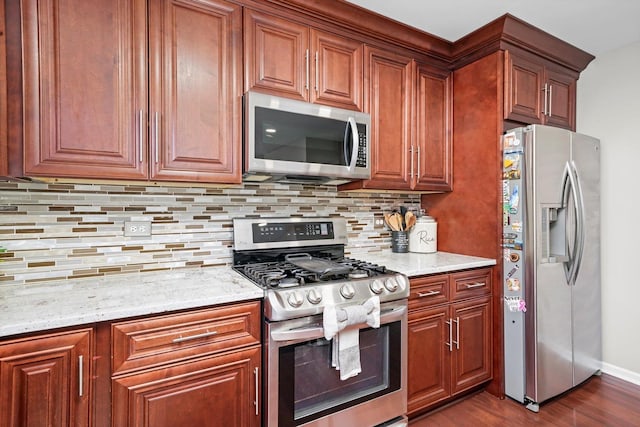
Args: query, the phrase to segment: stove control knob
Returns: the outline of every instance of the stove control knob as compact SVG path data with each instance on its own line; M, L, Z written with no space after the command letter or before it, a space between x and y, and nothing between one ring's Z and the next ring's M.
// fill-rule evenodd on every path
M343 297L347 299L352 299L355 295L355 290L352 284L348 283L346 284L345 284L341 287L340 292Z
M317 304L321 302L322 298L322 294L315 289L311 289L307 294L307 298L310 303L313 304Z
M393 292L395 292L398 288L399 286L395 278L391 278L386 279L384 285L388 291Z
M287 299L289 305L295 308L299 307L303 304L304 300L300 293L296 291L290 293Z
M372 282L371 281L370 287L371 291L375 294L381 294L384 290L385 288L383 284L380 280L377 279Z

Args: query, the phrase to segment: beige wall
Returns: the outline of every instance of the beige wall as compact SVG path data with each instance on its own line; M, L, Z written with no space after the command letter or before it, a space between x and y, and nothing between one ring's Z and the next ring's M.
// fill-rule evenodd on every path
M640 265L640 141L640 79L637 74L640 69L640 41L630 45L599 55L582 74L578 84L577 131L600 138L601 142L602 178L601 182L602 196L602 297L603 319L603 371L640 384L640 275L636 270Z

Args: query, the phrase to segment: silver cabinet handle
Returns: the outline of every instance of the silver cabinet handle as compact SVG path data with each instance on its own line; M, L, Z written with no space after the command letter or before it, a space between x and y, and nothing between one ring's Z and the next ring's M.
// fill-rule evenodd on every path
M259 414L259 368L255 366L254 370L255 388L255 398L254 402L255 410L255 415L258 416Z
M449 347L449 351L452 352L453 343L452 330L452 324L451 319L448 320L444 322L449 326L449 341L444 344Z
M552 89L553 87L550 83L549 85L549 91L548 112L548 116L552 116Z
M438 290L433 290L428 292L422 293L418 292L417 296L421 298L425 297L434 296L440 294L440 291Z
M142 163L143 161L143 132L144 128L143 123L144 118L143 115L144 114L143 109L139 110L138 121L138 138L139 158L139 162Z
M159 126L159 112L155 112L154 125L154 137L155 159L155 163L157 164L159 160L159 140L158 136Z
M470 284L466 284L466 288L469 289L471 289L486 286L486 283L484 282L476 282L478 283Z
M203 338L209 337L217 334L217 331L208 331L207 329L207 332L190 336L186 337L179 336L178 338L173 339L172 343L181 343L187 341Z
M417 178L419 179L421 175L421 152L419 144L417 147Z
M79 397L83 397L83 382L84 384L83 375L83 355L79 355L78 358L78 395Z
M414 174L414 157L413 155L414 149L412 144L409 149L410 157L410 163L411 161L410 170L410 178L413 178Z
M305 87L307 91L309 88L309 79L310 75L309 64L309 49L306 49L305 57L306 67L306 82Z
M548 95L548 91L547 93L548 88L548 84L546 82L544 85L544 90L543 88L544 94L543 113L543 115L547 115L547 111Z
M460 338L459 321L459 317L456 317L456 319L451 321L456 323L456 340L451 342L456 343L456 349L459 349L460 347Z
M319 62L319 55L317 50L315 53L315 82L314 87L315 85L316 95L319 91L318 87L319 83L319 66L318 68Z

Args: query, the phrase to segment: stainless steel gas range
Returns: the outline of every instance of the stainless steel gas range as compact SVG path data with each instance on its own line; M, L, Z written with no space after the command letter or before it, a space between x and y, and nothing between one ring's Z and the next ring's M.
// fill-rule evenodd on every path
M265 289L264 310L264 385L264 425L268 427L371 426L406 426L407 318L407 300L409 293L409 282L406 276L389 270L382 266L346 257L343 250L347 240L346 220L340 218L258 218L260 219L234 219L234 269ZM357 375L343 379L334 365L337 349L336 339L326 340L323 322L324 310L350 310L372 301L379 301L379 327L372 327L365 323L349 324L343 331L357 334L361 370Z

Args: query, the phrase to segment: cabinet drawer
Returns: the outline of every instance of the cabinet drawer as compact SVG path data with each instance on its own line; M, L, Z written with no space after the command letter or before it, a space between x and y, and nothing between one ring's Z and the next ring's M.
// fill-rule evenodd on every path
M113 374L119 374L138 369L223 351L235 349L249 345L260 343L260 302L251 302L222 307L118 323L112 324L112 338Z
M445 303L449 300L449 276L445 274L437 275L411 279L410 284L409 309L426 306L430 306Z
M451 274L451 300L458 300L486 294L491 293L491 268L485 269L478 269Z

